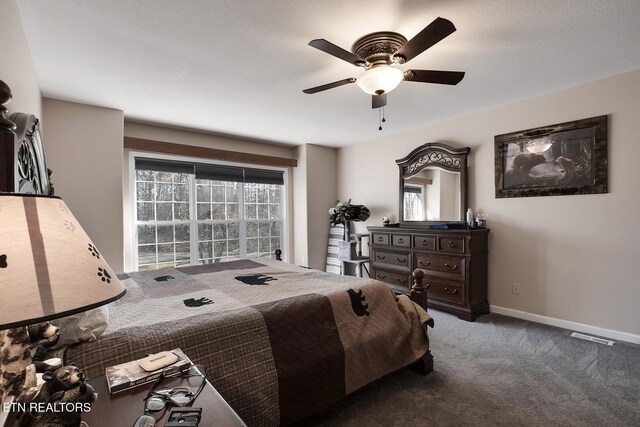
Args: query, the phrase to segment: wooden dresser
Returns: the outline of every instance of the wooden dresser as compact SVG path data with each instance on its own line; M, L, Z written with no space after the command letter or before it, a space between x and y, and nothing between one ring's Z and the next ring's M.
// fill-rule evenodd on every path
M375 227L369 226L371 277L387 283L395 292L409 295L412 284L411 277L412 270L420 269L425 273L423 283L427 288L428 306L455 314L461 319L472 321L478 316L490 312L487 297L488 229L466 230L437 230L406 227Z

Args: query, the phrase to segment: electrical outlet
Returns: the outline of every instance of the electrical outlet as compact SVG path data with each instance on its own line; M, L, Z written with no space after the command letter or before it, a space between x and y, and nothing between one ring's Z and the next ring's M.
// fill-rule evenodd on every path
M512 294L516 295L520 295L521 287L522 286L518 283L513 283L512 288Z

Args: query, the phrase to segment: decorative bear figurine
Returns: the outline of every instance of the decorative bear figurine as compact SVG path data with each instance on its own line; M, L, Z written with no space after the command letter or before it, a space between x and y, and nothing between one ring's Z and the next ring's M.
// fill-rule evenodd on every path
M72 365L61 367L54 371L46 371L43 375L44 383L31 402L38 405L35 411L21 413L16 424L19 427L78 427L86 424L81 421L81 413L90 409L90 404L97 400L97 395L91 385L87 383L82 372L76 367Z
M59 328L48 322L32 325L28 327L32 362L35 366L36 372L41 373L47 371L55 370L61 367L62 363L61 359L57 358L46 359L46 355L49 349L57 344L60 336L59 332Z

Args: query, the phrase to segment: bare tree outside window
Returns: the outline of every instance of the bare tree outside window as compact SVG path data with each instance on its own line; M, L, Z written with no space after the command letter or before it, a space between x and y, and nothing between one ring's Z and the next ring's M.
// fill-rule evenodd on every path
M136 170L136 198L137 268L143 270L220 262L246 258L271 257L277 248L282 248L282 186L274 184L263 184L197 179L192 174L140 170Z

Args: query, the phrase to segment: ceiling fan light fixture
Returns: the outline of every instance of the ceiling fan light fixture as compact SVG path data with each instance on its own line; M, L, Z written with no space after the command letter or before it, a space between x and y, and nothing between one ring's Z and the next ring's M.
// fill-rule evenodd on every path
M372 95L379 95L388 93L395 89L403 79L403 73L400 69L387 65L382 65L371 68L363 72L357 79L356 84L365 92Z

